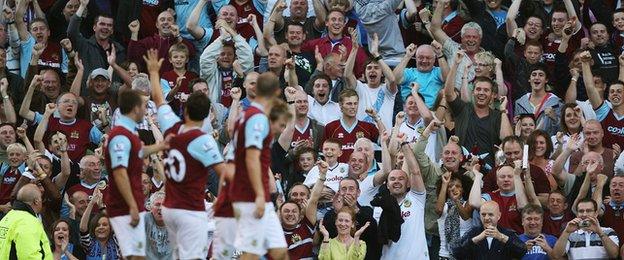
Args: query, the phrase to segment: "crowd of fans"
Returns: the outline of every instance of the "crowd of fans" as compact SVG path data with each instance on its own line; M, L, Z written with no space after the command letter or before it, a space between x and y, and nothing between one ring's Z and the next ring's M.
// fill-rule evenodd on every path
M624 2L613 0L117 0L4 0L0 22L0 259L530 259L624 259Z

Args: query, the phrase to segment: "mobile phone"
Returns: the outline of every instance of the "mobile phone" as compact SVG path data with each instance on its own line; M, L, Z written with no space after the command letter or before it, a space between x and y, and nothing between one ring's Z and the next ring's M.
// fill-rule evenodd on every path
M325 157L324 154L320 153L319 154L317 158L317 162L319 160L325 161Z

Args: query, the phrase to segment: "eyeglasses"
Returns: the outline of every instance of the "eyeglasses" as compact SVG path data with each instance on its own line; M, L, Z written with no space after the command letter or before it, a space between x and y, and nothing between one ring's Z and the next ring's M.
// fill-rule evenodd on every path
M76 100L71 100L67 99L65 100L61 100L60 103L63 104L72 104L77 105L78 103L78 101Z

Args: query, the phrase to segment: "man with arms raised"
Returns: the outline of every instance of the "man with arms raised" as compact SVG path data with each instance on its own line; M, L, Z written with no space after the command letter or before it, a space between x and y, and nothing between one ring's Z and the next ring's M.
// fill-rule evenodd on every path
M160 77L159 72L163 59L158 60L158 53L153 49L148 51L145 61L150 75L150 80L152 87L152 97L158 109L159 126L165 135L174 135L170 141L171 145L165 160L167 179L165 191L167 195L163 205L163 216L174 250L174 257L182 259L195 259L205 257L208 253L208 216L205 211L204 192L208 179L207 167L212 166L220 176L226 170L217 144L211 135L201 131L202 125L210 110L210 102L207 96L199 92L192 93L187 100L184 112L184 121L180 120L169 105L165 103L160 84Z

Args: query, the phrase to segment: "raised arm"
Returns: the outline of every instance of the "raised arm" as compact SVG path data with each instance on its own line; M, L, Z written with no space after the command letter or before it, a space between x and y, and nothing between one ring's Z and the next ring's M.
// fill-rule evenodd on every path
M403 83L404 71L405 70L407 65L411 59L415 54L417 48L415 44L411 43L406 49L406 52L404 56L396 67L394 68L393 73L397 84L401 84Z
M597 174L596 177L596 186L594 191L592 194L592 200L596 201L598 211L598 215L601 216L604 214L603 205L603 196L602 198L604 188L608 181L608 177L606 175L602 174Z
M574 151L578 150L582 145L583 141L581 140L581 136L577 134L573 134L569 139L566 146L561 153L556 159L553 165L552 173L554 178L557 182L558 186L563 186L567 177L569 173L563 169L565 163Z
M382 70L383 76L384 74L386 84L390 93L397 93L397 85L396 80L394 74L392 70L385 62L382 58L379 52L379 38L377 33L374 33L371 42L369 43L371 55L376 59L378 59L378 62ZM353 54L353 49L352 52Z
M14 106L7 92L8 86L9 84L7 79L3 77L0 81L0 95L2 95L2 101L5 119L6 119L3 123L8 123L15 124L16 122L16 116Z
M431 24L430 27L430 31L434 39L435 40L441 44L444 45L446 41L450 39L450 38L442 29L442 14L444 6L450 2L449 0L440 0L436 6L436 7L432 16Z
M149 76L152 91L151 95L152 99L156 105L156 107L160 107L163 104L165 104L165 101L160 83L160 78L159 71L161 66L164 59L158 57L158 51L154 49L147 50L147 55L143 57L145 61Z
M57 108L55 103L50 103L46 105L46 106L44 114L43 113L41 121L37 126L34 135L33 139L36 150L43 151L45 150L45 144L43 140L47 129L50 116L55 112Z
M388 131L384 131L381 138L381 146L382 166L380 170L376 172L373 178L373 187L377 187L383 184L386 180L389 173L392 169L392 158L389 151L387 142L390 138Z
M576 11L573 4L571 0L563 0L564 6L565 4L566 11L568 15L568 20L574 21L574 27L573 34L575 34L582 28L582 24L578 22L578 17L576 13Z
M263 32L259 25L256 17L254 14L250 14L247 18L254 31L258 44L255 51L256 54L261 57L265 57L268 56L268 50L266 42L263 35Z
M451 68L444 85L444 94L447 101L447 102L451 102L455 100L457 98L457 94L455 92L455 88L454 83L455 85L455 79L458 67L465 54L463 51L457 51L455 59L454 57L454 62L451 66Z
M404 155L405 162L407 163L409 171L411 174L410 184L410 188L417 192L425 192L425 187L424 183L419 166L412 149L409 143L402 142L400 146L402 151Z
M355 89L357 84L357 80L354 73L355 62L357 54L359 47L358 38L358 34L357 30L353 29L349 29L349 33L351 34L352 46L351 52L349 54L344 71L344 76L346 83L345 88Z
M58 190L62 190L65 189L66 184L68 179L69 179L71 171L70 161L69 156L67 152L67 140L65 139L64 141L59 144L59 149L58 149L61 156L60 155L61 172L54 178L54 182Z
M618 80L623 81L624 83L624 53L623 53L621 54L620 55L618 59L619 61L619 75Z
M305 209L305 213L307 218L311 224L315 225L317 220L317 207L319 199L323 190L325 179L326 181L326 175L328 168L328 164L321 160L316 163L319 169L319 177L316 182L312 189L311 194Z
M542 205L535 191L532 179L530 172L530 170L528 170L524 172L524 185L528 202L528 203L537 205L542 206Z
M574 69L570 69L571 78L570 83L566 91L565 99L565 103L571 103L576 102L577 96L577 85L578 79L580 75L579 70L576 68L572 68Z
M111 50L107 52L107 61L109 65L113 70L113 72L117 74L127 86L132 86L132 82L133 80L132 78L127 71L116 63L116 52L115 45L111 43ZM111 77L112 79L112 74Z
M268 46L276 45L277 43L276 38L275 40L274 33L276 28L281 31L281 30L285 30L284 26L283 11L288 7L284 0L278 0L274 6L274 7L267 22L265 23L263 28L264 30L263 36ZM317 1L312 1L315 2Z
M323 31L323 30L325 26L325 22L327 14L327 12L324 5L323 5L322 1L318 0L313 0L312 2L315 15L315 20L314 24L316 29L318 29L318 31Z
M30 35L25 21L24 20L25 14L27 10L28 4L31 1L25 0L20 0L16 2L15 7L16 8L15 13L15 24L17 28L19 37L22 42L23 42L27 41Z
M476 164L474 168L473 166L474 181L469 194L469 198L468 203L474 208L478 209L483 204L483 200L481 197L481 187L482 183L483 175L479 170L478 164L477 166Z
M423 119L425 125L428 125L431 120L433 120L433 115L426 105L422 99L418 94L418 93L420 86L417 82L413 82L411 85L411 93L414 98L417 108L420 114Z
M516 1L513 1L508 10L505 22L506 24L506 29L508 37L512 37L512 33L518 28L518 26L515 20L519 12L519 10L522 0L515 0Z
M448 186L451 176L451 172L446 171L442 176L441 179L441 184L437 199L435 206L435 212L440 216L443 214L444 206L446 203L447 197L446 199Z
M32 154L35 153L35 150L30 141L26 133L26 124L22 124L22 125L16 128L16 133L20 140L21 139L25 146L28 154Z
M92 209L93 211L93 206L101 199L102 195L99 189L95 189L93 195L93 196L89 202L82 216L80 221L79 228L81 233L88 233L89 231L88 227L91 215Z
M295 120L290 120L287 124L285 128L280 135L278 139L278 142L284 151L289 151L291 147L295 126ZM290 111L293 115L295 111L295 98L297 94L297 90L293 87L285 87L284 93Z
M583 81L585 85L589 99L590 103L591 103L593 108L596 109L602 105L603 99L599 94L594 84L593 77L590 66L590 64L592 57L589 51L585 51L580 54L582 65L582 69Z
M23 118L28 120L29 121L34 121L35 117L35 112L33 112L30 108L31 103L33 94L35 89L41 86L42 79L42 75L35 75L25 95L21 106L19 111L19 115Z
M213 3L208 3L208 0L199 0L187 20L186 26L188 31L194 39L199 40L206 36L206 30L200 26L199 27L198 22L202 12L207 4L211 4Z
M516 167L514 169L514 181L515 193L518 209L525 208L523 207L527 205L528 201L524 188L524 185L522 180L521 175L524 172L529 172L529 169L522 169L521 167L521 163L516 163Z

